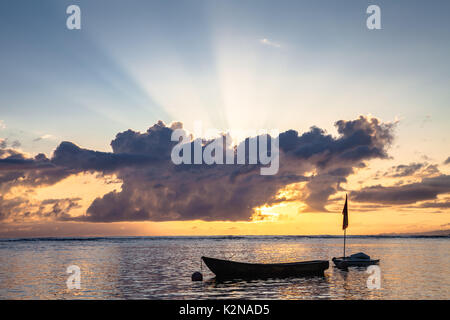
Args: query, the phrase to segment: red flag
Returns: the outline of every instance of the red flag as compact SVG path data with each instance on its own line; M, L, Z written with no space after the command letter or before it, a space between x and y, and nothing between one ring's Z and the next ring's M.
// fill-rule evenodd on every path
M346 193L346 198L345 203L342 214L343 214L343 227L342 227L344 231L348 226L348 210L347 199L347 195Z

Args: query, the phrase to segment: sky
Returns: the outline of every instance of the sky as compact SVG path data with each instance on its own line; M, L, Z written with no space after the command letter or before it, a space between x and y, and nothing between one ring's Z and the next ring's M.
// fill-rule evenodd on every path
M0 237L132 235L285 234L341 234L341 213L345 194L349 194L350 226L347 234L407 233L450 228L450 149L449 145L450 95L450 26L448 1L286 1L263 0L75 1L43 1L5 0L0 5ZM205 129L215 128L221 131L275 129L280 131L280 171L273 177L261 177L256 170L234 166L175 166L170 161L170 133L180 125L191 133L199 120ZM77 4L81 10L81 30L70 30L66 28L67 6ZM366 26L367 6L377 4L381 10L381 30L369 30Z

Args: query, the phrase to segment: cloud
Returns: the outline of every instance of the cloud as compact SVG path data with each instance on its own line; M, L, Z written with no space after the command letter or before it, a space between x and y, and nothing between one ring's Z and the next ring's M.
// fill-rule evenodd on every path
M440 172L437 165L433 164L429 164L425 162L426 163L411 163L407 165L402 164L395 166L391 167L389 171L383 174L385 177L389 177L398 178L414 176L416 173L420 176L429 176L439 174Z
M66 221L72 219L69 213L72 209L80 207L78 203L81 199L77 198L49 199L41 201L33 201L23 197L5 198L0 195L0 220L7 221L11 223L29 221L41 220L55 221L53 220Z
M412 163L408 165L401 165L395 166L391 168L393 172L394 173L385 173L385 176L396 177L403 177L410 176L412 175L425 166L425 164L423 163Z
M143 164L150 164L155 158L150 154L133 154L121 153L117 154L113 153L94 151L81 148L70 142L62 142L55 151L51 161L52 164L62 168L65 168L79 172L88 171L99 171L104 173L108 173L127 166L137 166Z
M6 125L5 125L3 120L0 120L0 130L7 128L6 127Z
M448 193L450 192L450 176L442 174L438 176L429 178L424 178L419 182L397 186L385 187L380 185L364 188L358 191L351 192L352 200L359 202L365 202L387 204L410 204L422 201L436 199L438 195Z
M450 157L449 157L444 161L444 164L447 164L445 165L450 164Z
M77 172L71 169L67 169L63 167L59 167L53 163L43 154L39 154L34 157L31 157L21 151L13 149L0 149L0 194L5 194L12 188L17 186L34 187L52 185Z
M24 170L35 169L39 169L51 167L53 168L54 166L47 157L43 154L38 154L36 157L32 158L27 157L26 155L14 149L0 149L0 171Z
M63 199L52 199L41 201L32 200L26 196L32 193L33 188L40 186L52 185L71 175L74 171L59 167L53 163L43 154L39 154L34 157L31 157L21 151L13 149L0 149L0 220L15 223L13 222L33 221L37 219L56 220L62 220L70 218L69 213L73 208L78 207L79 198ZM25 193L19 196L16 192L5 197L5 195L14 187L25 187Z
M316 127L301 135L292 129L279 135L280 155L280 170L276 176L261 176L257 165L218 165L214 166L198 165L187 165L175 166L168 160L171 147L168 128L160 124L149 129L147 133L141 134L130 130L117 136L111 144L115 152L127 152L133 154L151 154L157 150L161 160L147 167L133 168L117 171L118 176L123 182L122 190L112 192L94 201L88 210L87 216L83 218L89 221L166 220L189 220L193 219L212 220L247 220L253 212L252 208L275 202L277 191L289 184L307 181L303 200L308 204L308 210L316 211L324 210L328 197L339 190L339 184L346 181L346 177L352 173L354 168L363 167L363 161L373 158L387 158L386 149L392 141L392 124L381 124L377 119L362 117L353 121L338 121L336 125L341 137L335 138ZM308 178L303 175L315 169L316 175ZM249 138L242 142L248 144Z
M266 38L262 38L264 39L260 39L259 42L264 45L277 48L280 48L281 46L280 44L272 41Z
M450 201L440 202L435 201L433 202L424 202L414 208L432 208L445 209L449 209L450 207Z
M8 146L8 139L4 139L0 138L0 149L6 149ZM20 141L16 140L14 140L10 145L12 149L14 149L20 147L21 145Z
M21 145L20 141L18 140L14 140L11 145L12 148L19 148Z
M37 138L33 139L34 142L36 142L47 139L54 139L54 137L53 136L49 134L44 134L46 135L43 135Z
M293 129L279 134L280 158L280 168L277 175L269 176L260 175L260 165L174 165L169 157L175 142L170 141L173 129L182 128L181 122L168 126L160 121L143 133L130 130L119 133L111 143L113 152L101 152L82 148L70 142L62 142L55 151L51 159L42 156L31 158L16 154L14 159L9 156L0 162L0 166L5 172L4 178L9 186L26 183L33 185L56 183L69 175L93 170L102 174L115 174L122 183L121 190L108 193L95 199L88 209L86 215L72 220L96 222L192 220L197 219L209 221L230 221L247 220L252 216L254 208L279 202L277 195L282 188L293 183L303 182L304 186L297 200L305 201L308 211L324 211L329 197L342 189L341 185L356 169L365 167L365 161L376 158L388 158L387 150L393 141L394 124L381 122L375 118L361 116L357 119L349 121L341 120L335 123L340 136L334 137L316 126L301 135ZM248 147L250 137L241 142ZM202 148L206 147L211 141L204 140ZM71 219L66 216L56 215L61 219ZM190 142L191 149L194 144Z

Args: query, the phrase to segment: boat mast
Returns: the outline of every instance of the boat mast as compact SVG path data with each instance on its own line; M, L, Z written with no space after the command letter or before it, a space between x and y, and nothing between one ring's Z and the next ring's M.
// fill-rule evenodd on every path
M345 260L346 255L345 257L346 238L346 230L348 226L348 205L347 200L348 202L348 197L346 193L346 195L345 204L343 210L342 215L343 213L343 221L344 239L344 252L343 259Z
M344 241L343 256L345 261L345 256L346 258L345 253L346 249L345 251L346 243L346 229L344 229Z

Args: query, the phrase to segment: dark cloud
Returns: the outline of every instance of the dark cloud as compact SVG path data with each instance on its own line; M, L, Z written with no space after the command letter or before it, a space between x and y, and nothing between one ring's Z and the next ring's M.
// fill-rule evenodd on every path
M8 146L8 139L4 139L0 138L0 149L6 149ZM20 147L21 145L20 141L16 140L14 140L10 145L12 149Z
M180 128L181 123L177 122L170 127L166 127L162 121L158 121L158 123L149 128L146 133L141 133L130 130L117 134L115 139L111 142L111 146L115 154L126 154L148 156L161 160L165 160L170 159L171 150L176 143L171 141L171 136L174 129Z
M428 178L424 178L419 182L399 186L385 187L380 185L364 188L358 191L352 191L351 196L354 201L387 204L410 204L422 201L436 199L438 195L448 193L450 192L450 175L439 175L439 176Z
M319 155L329 155L317 164L324 166L329 162L337 160L346 161L353 161L357 162L362 160L374 158L387 158L387 147L391 145L393 138L392 130L394 125L390 124L380 123L378 119L374 118L368 118L361 116L359 119L351 121L339 120L335 124L341 136L337 139L325 133L325 131L316 127L312 127L310 131L299 137L297 132L293 130L288 131L280 135L280 148L284 151L294 155L299 158L306 159Z
M23 186L28 186L51 185L57 182L73 173L69 170L59 167L54 164L43 154L39 154L32 158L27 157L26 155L16 150L10 149L0 149L0 190L5 193L9 188L19 184Z
M397 178L410 177L415 175L421 177L434 176L440 174L437 164L429 164L425 162L423 163L411 163L407 165L402 164L395 166L391 167L387 172L385 172L383 176L388 177Z
M114 152L124 152L143 155L159 153L161 161L139 168L130 168L117 171L118 176L123 182L122 191L112 192L94 201L83 219L92 221L187 220L197 219L208 220L248 220L254 207L277 202L276 195L281 188L291 183L306 181L305 191L302 199L308 204L307 210L324 211L329 196L340 190L339 184L346 182L346 177L352 173L355 168L364 166L363 160L387 157L386 149L392 143L392 124L382 124L376 119L361 117L353 121L338 121L336 125L340 135L337 139L316 127L301 135L292 129L279 135L280 157L280 170L276 176L260 176L258 165L186 165L176 166L171 163L169 156L172 146L170 142L171 129L159 123L143 134L129 130L118 135L112 144ZM305 178L304 173L315 171L313 177ZM249 138L242 143L249 144Z
M44 154L39 154L34 158L27 158L24 154L12 149L4 149L0 151L0 171L7 170L5 171L17 170L40 169L44 168L55 167Z
M71 220L69 213L72 209L80 207L78 203L81 199L77 198L49 199L41 201L32 201L24 197L5 198L0 195L0 220L6 220L10 223L28 221L32 221L35 219L60 220Z
M12 148L17 148L21 146L21 144L19 140L14 140L11 145Z
M412 163L408 165L401 165L395 166L391 168L393 172L394 173L385 173L385 176L398 177L404 177L413 175L415 173L426 165L425 163Z
M440 174L440 172L438 168L438 165L434 164L435 165L429 165L422 171L422 175L425 176L431 176Z
M449 209L450 207L450 201L446 201L444 202L428 202L422 203L419 205L414 208L430 208L445 209Z
M305 182L299 200L305 201L310 211L324 211L330 196L341 190L340 186L355 169L364 167L367 160L388 157L387 150L393 139L393 124L382 123L376 119L362 116L356 120L335 122L340 136L334 137L316 126L301 135L296 131L290 130L279 134L280 166L278 173L272 176L260 176L260 165L174 165L169 157L176 142L171 141L172 131L183 126L176 122L169 127L160 121L144 133L128 130L118 134L111 144L113 152L100 152L81 148L70 142L62 142L55 151L51 159L41 156L32 159L17 155L17 159L10 159L0 163L0 168L6 168L11 175L3 179L15 179L21 175L20 184L26 181L30 184L54 183L71 174L89 171L94 171L104 174L114 173L122 182L121 190L108 193L94 200L88 209L87 214L74 220L100 222L153 220L157 221L202 219L207 221L224 220L248 220L255 207L278 202L277 194L280 189L291 183ZM203 141L203 149L211 142ZM248 147L250 138L243 142ZM194 143L190 141L190 148L194 149ZM63 215L59 215L60 219L68 219Z
M450 164L450 157L448 157L444 162L444 164Z
M81 148L70 142L62 142L55 151L51 161L54 165L78 171L91 171L110 172L128 166L136 166L150 163L154 160L152 155L120 153L119 154L94 151Z
M293 158L288 165L298 165L299 162L311 165L317 173L307 185L305 201L308 206L304 211L326 211L325 207L329 196L341 190L340 184L347 182L346 177L352 173L355 168L361 168L365 166L363 161L374 158L388 158L387 151L393 140L393 124L380 123L378 119L362 117L352 121L341 120L336 122L336 126L340 135L337 139L316 127L300 136L293 130L280 134L280 149Z

